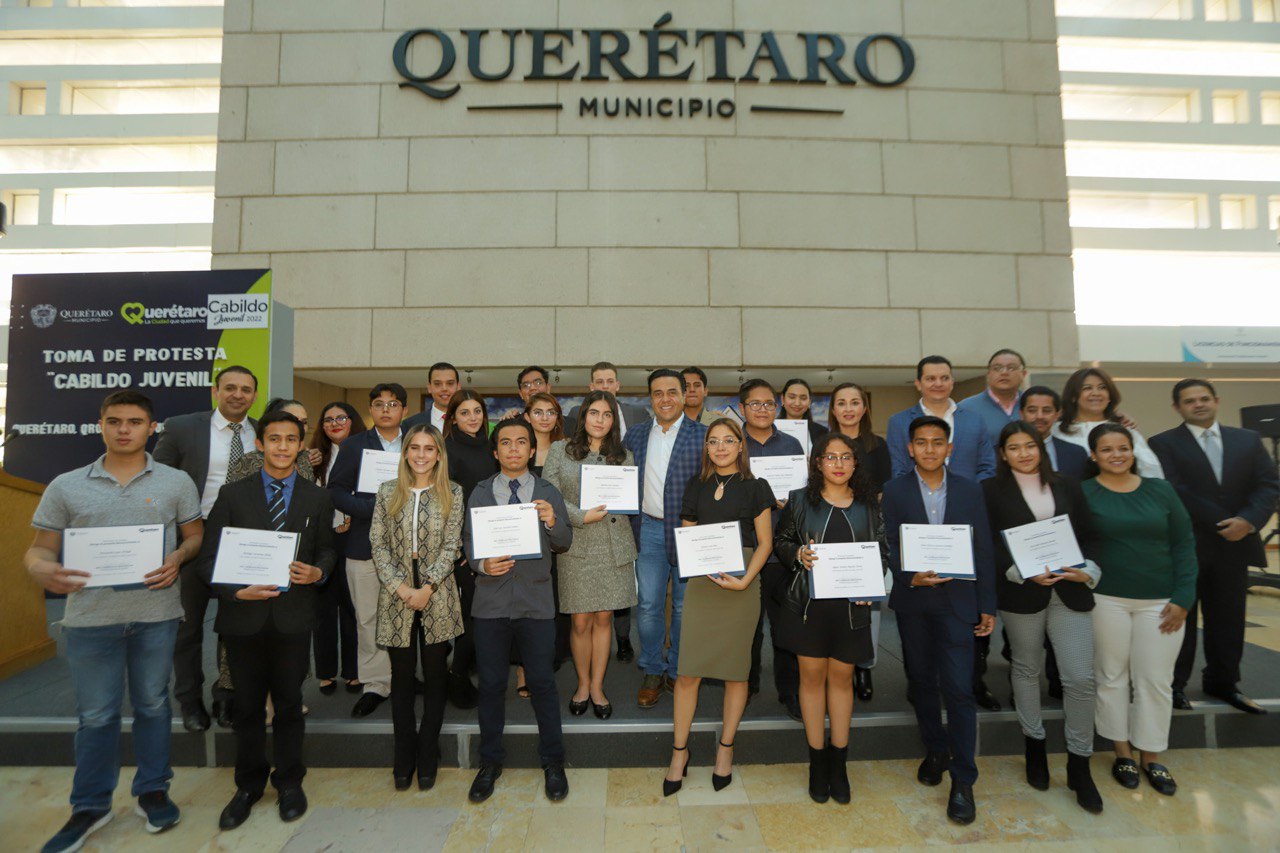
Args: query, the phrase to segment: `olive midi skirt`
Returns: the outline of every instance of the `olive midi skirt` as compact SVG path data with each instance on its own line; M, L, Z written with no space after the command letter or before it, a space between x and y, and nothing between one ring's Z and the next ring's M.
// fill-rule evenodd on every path
M741 591L725 589L703 576L687 580L681 624L678 675L746 682L750 674L752 645L761 610L760 578L758 574L746 589ZM754 549L744 548L744 564L749 564Z

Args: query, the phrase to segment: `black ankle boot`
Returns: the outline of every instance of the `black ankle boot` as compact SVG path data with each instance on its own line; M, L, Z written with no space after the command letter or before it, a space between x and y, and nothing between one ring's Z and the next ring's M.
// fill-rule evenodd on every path
M829 799L830 791L829 755L826 749L809 747L809 795L814 802L825 803Z
M851 792L849 780L847 774L847 760L848 746L838 748L832 745L827 747L829 767L829 790L831 798L841 804L848 804L851 799Z
M1050 779L1047 761L1045 741L1029 737L1024 737L1025 743L1026 775L1027 783L1038 790L1047 790L1050 785Z
M1069 789L1075 791L1077 802L1082 808L1094 814L1100 814L1103 810L1103 801L1091 775L1090 764L1090 757L1068 753L1067 773Z

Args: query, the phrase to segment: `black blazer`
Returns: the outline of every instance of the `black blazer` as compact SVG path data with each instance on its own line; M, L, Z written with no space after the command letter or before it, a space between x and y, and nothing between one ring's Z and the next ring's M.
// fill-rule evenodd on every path
M164 427L152 455L156 462L184 471L191 477L202 499L208 473L210 453L210 428L212 410L174 416L165 420ZM256 420L248 418L249 434L241 434L246 453L253 449Z
M376 493L358 493L356 489L358 484L363 451L367 449L382 450L382 445L376 429L371 429L350 437L340 445L339 454L326 486L329 491L334 507L351 518L350 526L345 535L344 557L366 561L373 559L369 538L370 526L376 500Z
M1056 592L1063 604L1073 611L1086 612L1094 608L1093 592L1085 584L1071 581L1060 581L1049 588L1029 580L1014 584L1004 574L1013 561L1001 534L1003 530L1031 523L1036 520L1026 502L1017 481L1011 477L1006 480L995 477L981 482L991 528L997 575L997 594L1000 609L1013 613L1026 614L1037 613L1048 607L1052 594ZM1060 476L1051 485L1055 515L1068 515L1083 555L1089 560L1094 556L1095 534L1091 515L1079 483L1075 480Z
M318 623L318 586L328 580L337 558L333 545L333 504L326 490L299 477L295 481L283 530L300 533L297 560L320 568L325 575L317 584L292 585L276 598L263 601L243 601L235 597L238 586L212 585L220 600L215 625L215 632L232 636L248 636L262 631L269 614L275 629L282 633L305 633L314 630ZM205 524L205 534L197 569L206 582L212 584L213 570L222 527L270 529L265 492L261 476L255 475L222 487Z
M1051 436L1049 439L1053 444L1054 453L1057 461L1056 472L1079 482L1091 478L1089 454L1082 448L1075 444Z
M1167 480L1174 487L1192 519L1199 562L1209 563L1223 560L1251 566L1264 567L1267 559L1259 533L1275 509L1280 485L1276 469L1257 432L1220 425L1223 448L1223 481L1219 483L1201 445L1185 424L1149 438L1149 445L1159 458ZM1217 534L1217 523L1230 517L1242 517L1253 525L1256 531L1233 544Z

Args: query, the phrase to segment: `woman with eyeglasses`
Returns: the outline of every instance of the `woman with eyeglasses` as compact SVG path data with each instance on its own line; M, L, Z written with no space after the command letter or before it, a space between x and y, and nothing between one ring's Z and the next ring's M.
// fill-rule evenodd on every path
M814 445L821 436L828 432L828 428L814 420L811 413L812 393L809 383L801 378L788 379L781 392L783 415L785 419L806 421L810 439L810 446Z
M1125 425L1125 419L1116 411L1122 399L1118 387L1108 373L1100 368L1090 367L1077 370L1066 381L1062 394L1062 414L1059 422L1052 427L1051 433L1055 437L1074 444L1086 450L1090 450L1089 434L1100 424L1111 423ZM1141 434L1129 425L1138 475L1149 478L1165 478L1162 465Z
M551 393L543 391L529 395L523 415L533 426L537 444L534 459L530 462L529 469L536 476L541 477L552 445L564 439L564 419L562 407ZM554 670L558 671L564 660L571 658L570 623L568 615L560 612L557 588L556 597ZM523 666L517 666L517 696L530 699L531 695L526 685ZM558 588L558 559L553 559L552 572L552 583ZM518 655L513 654L512 663L519 664Z
M711 779L716 792L731 784L734 739L747 702L752 646L761 608L758 577L772 550L771 514L776 502L768 482L752 476L743 431L733 419L721 418L713 422L706 433L700 473L689 480L684 492L681 513L683 527L736 522L740 528L745 575L737 578L725 573L688 579L685 590L677 677L674 688L673 754L663 785L664 797L679 791L689 763L688 739L697 704L699 686L703 678L718 678L724 682L722 730Z
M811 599L808 576L817 561L812 544L879 541L882 561L887 572L887 552L875 485L853 438L830 432L816 441L809 462L808 485L790 493L774 538L779 558L793 573L784 593L779 628L779 644L797 655L800 673L800 701L809 755L809 796L816 802L850 803L851 791L847 773L847 754L854 701L853 676L855 665L873 656L870 603L847 599ZM830 746L826 744L825 725L830 717Z

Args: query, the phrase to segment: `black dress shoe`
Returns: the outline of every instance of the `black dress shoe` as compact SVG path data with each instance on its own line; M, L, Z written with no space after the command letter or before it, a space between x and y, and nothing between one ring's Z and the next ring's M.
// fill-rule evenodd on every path
M1175 780L1164 765L1157 763L1149 763L1142 768L1153 788L1163 795L1172 796L1176 793L1177 787Z
M943 752L929 752L920 765L917 772L917 778L920 783L930 786L936 786L940 784L945 770L949 762L949 756Z
M409 789L411 784L411 776L401 776L397 775L393 777L395 790L400 791L404 791Z
M857 699L861 701L870 701L873 697L873 692L872 673L870 669L859 667L855 667L854 674L854 689Z
M1184 690L1172 690L1172 706L1174 710L1191 711L1194 707L1185 694Z
M230 700L214 700L212 704L212 713L217 723L220 728L228 729L232 727L232 709Z
M544 769L544 790L548 799L554 802L564 800L569 791L568 780L563 766L559 764L548 764Z
M433 770L426 773L420 773L417 778L418 789L421 791L427 791L434 787L437 777L437 771Z
M205 731L211 726L211 718L202 701L198 701L194 703L186 703L181 706L182 724L188 732L197 733Z
M794 695L780 697L780 702L784 705L787 716L793 720L799 722L803 722L802 712L798 696Z
M1116 758L1113 763L1112 772L1113 778L1124 787L1131 790L1138 788L1140 782L1139 767L1134 759Z
M278 810L281 820L285 822L291 822L303 816L307 810L308 804L306 797L301 787L297 786L280 790L278 794Z
M1001 710L1001 705L994 695L984 683L980 681L974 685L974 696L976 704L981 708L988 711L997 712Z
M252 807L262 796L261 792L254 793L243 789L238 789L232 799L222 811L219 820L219 828L223 830L229 830L237 828L245 822L249 816Z
M568 706L570 714L574 716L584 716L591 702L589 698L580 701L576 701L571 698Z
M450 672L448 676L448 685L447 689L449 703L461 710L467 710L476 709L478 702L478 692L467 675Z
M634 650L631 641L627 638L618 638L618 646L616 658L619 662L626 663L634 660Z
M1238 690L1226 691L1212 691L1205 689L1206 695L1216 698L1241 711L1248 713L1262 715L1268 712L1253 700Z
M495 764L482 764L470 788L468 797L471 802L477 803L484 802L492 795L495 783L502 773L502 766Z
M949 819L958 824L967 825L973 822L976 816L976 805L971 785L956 781L953 781L948 801L946 813Z
M592 701L593 712L597 718L604 720L608 719L612 716L613 710L611 703L598 704Z
M386 698L375 693L366 692L362 695L353 708L351 716L355 718L361 718L369 716L372 713L384 702Z

